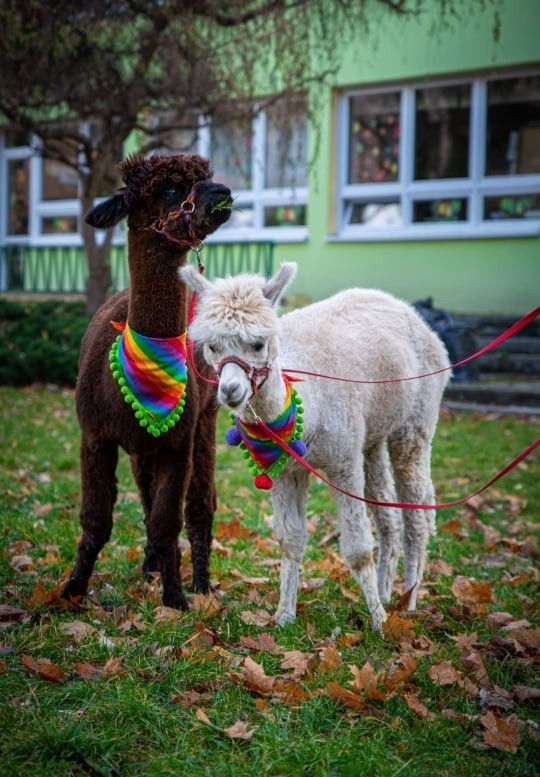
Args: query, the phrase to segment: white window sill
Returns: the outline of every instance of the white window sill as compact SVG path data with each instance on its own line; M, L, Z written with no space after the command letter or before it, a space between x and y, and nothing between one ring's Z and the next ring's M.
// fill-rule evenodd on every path
M335 235L330 234L324 239L329 243L419 241L442 240L490 239L509 237L533 237L540 236L540 220L530 220L524 219L517 221L503 221L491 223L485 222L475 225L464 223L444 223L401 226L347 228Z

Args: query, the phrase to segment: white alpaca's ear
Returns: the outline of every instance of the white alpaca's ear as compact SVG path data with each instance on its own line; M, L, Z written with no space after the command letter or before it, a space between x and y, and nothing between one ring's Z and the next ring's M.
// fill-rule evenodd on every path
M184 265L178 269L178 273L180 280L184 282L189 287L200 295L201 295L211 287L211 283L197 270L191 265Z
M297 271L297 263L293 262L287 262L282 264L273 277L268 280L262 289L263 294L276 308L279 303L286 288L293 280Z

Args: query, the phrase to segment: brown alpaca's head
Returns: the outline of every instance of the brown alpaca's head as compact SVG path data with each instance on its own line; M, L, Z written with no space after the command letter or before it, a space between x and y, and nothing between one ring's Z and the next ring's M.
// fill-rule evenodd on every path
M152 156L148 158L139 155L128 157L119 166L125 186L116 194L97 205L86 215L85 220L94 227L105 229L113 226L126 217L131 231L154 229L176 243L188 246L196 240L201 241L227 220L231 213L232 199L230 189L211 180L212 172L208 161L199 155L179 155L169 156Z

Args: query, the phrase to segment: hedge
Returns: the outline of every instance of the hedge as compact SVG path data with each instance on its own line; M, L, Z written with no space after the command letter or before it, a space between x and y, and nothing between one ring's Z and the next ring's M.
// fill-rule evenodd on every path
M64 302L56 301L34 302L20 302L0 299L0 385L23 386L35 383L46 383L64 386L74 386L77 374L77 364L81 340L89 321L82 302Z

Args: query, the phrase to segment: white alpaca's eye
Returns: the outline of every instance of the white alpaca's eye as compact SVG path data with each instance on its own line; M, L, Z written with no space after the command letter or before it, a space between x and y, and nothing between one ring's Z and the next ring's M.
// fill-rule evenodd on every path
M216 348L215 346L208 344L207 346L210 352L214 354L215 354L217 349Z
M255 352L259 352L263 350L264 346L264 343L262 342L255 342L252 347Z

